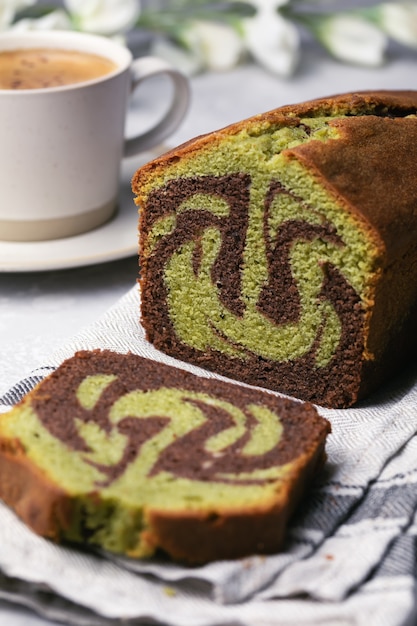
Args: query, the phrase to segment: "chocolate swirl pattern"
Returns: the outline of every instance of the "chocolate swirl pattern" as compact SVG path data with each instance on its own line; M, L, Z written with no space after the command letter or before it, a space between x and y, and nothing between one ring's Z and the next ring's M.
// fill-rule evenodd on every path
M41 401L35 401L34 406L41 423L70 450L81 452L81 458L105 476L95 483L102 487L108 486L122 476L130 466L135 464L138 475L147 478L163 473L196 481L236 484L261 484L271 479L277 468L290 462L293 456L284 448L286 436L278 414L267 407L255 403L239 406L205 393L164 387L150 391L138 389L124 393L123 385L116 376L98 374L82 379L75 393L66 397L70 419L49 421L50 412L60 411L52 399L47 406ZM188 456L188 463L183 463L184 455Z
M142 370L141 375L113 366L111 374L98 358L88 375L82 370L72 373L67 386L58 393L53 378L44 382L42 392L33 398L31 404L36 418L64 455L76 454L80 464L91 478L91 488L111 488L124 480L149 481L184 480L196 484L197 494L202 484L213 486L217 483L231 486L261 486L275 480L297 457L290 442L293 435L284 411L283 415L276 409L274 399L240 392L232 395L212 393L210 389L216 385L190 375L169 380L171 368L161 366L155 371Z
M150 194L148 202L149 209L143 221L144 240L153 241L152 250L144 262L144 272L152 277L152 284L144 284L143 313L145 320L158 302L162 322L149 337L170 353L172 345L184 358L214 367L207 355L219 353L220 371L261 385L266 369L288 380L287 392L293 390L293 379L307 373L313 386L338 363L339 378L349 374L350 362L363 351L363 310L361 304L361 283L345 270L346 242L325 212L312 207L274 178L266 185L262 213L253 208L251 194L253 182L249 174L205 176L170 181ZM352 357L340 368L340 359L347 349ZM224 210L216 211L216 202L221 197ZM251 375L242 376L243 366ZM225 361L224 356L230 359L230 367Z

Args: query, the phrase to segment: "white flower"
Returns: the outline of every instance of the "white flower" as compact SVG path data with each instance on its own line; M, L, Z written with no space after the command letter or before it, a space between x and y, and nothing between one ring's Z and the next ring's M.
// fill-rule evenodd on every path
M367 66L377 66L382 64L384 60L384 54L387 43L387 37L375 26L358 15L339 14L321 20L316 30L316 34L325 47L329 50L331 54L340 60Z
M72 27L71 21L65 11L58 9L36 19L26 18L20 20L11 26L9 30L16 32L20 32L38 30L70 30Z
M17 12L22 9L35 4L37 0L0 0L0 30L7 30L12 23L14 19Z
M254 17L242 20L242 27L245 44L255 60L272 72L285 77L290 76L294 71L299 61L300 49L300 39L298 31L294 25L279 14L276 9L287 2L287 0L280 0L273 2L269 0L259 0L250 2L258 8Z
M104 35L111 35L126 31L134 26L140 14L140 0L65 0L65 4L77 29L88 32Z
M417 47L417 3L410 3L384 3L374 9L376 16L376 22L391 38L407 46L413 47Z
M235 66L240 60L243 54L244 47L240 37L234 29L227 25L216 22L203 20L193 20L183 25L176 37L181 46L168 40L156 39L152 46L152 54L164 58L188 75L193 75L206 69L213 71L225 71Z
M248 3L257 9L257 11L270 10L275 11L280 7L287 4L292 0L246 0Z
M223 71L234 67L239 61L242 55L243 49L243 45L241 40L235 30L227 25L215 22L202 20L193 20L187 28L182 31L181 38L187 49L193 52L195 56L200 58L203 64L207 69L215 71Z

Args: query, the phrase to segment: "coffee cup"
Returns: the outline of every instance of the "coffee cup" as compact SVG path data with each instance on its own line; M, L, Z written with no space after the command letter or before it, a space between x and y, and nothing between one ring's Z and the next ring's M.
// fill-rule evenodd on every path
M120 165L123 158L143 153L156 146L173 133L185 116L189 101L189 84L186 77L164 61L154 57L133 58L131 52L124 46L104 37L76 32L47 31L18 33L8 32L0 35L0 241L37 241L73 236L98 227L110 219L116 210L119 181ZM133 137L125 138L129 99L134 89L146 89L145 80L163 74L172 84L170 105L154 125Z

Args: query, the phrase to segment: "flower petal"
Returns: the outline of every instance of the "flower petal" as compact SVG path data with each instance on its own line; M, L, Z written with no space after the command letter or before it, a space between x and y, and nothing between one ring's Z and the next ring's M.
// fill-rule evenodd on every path
M6 30L12 23L14 19L17 12L22 9L35 4L37 0L3 0L0 4L0 30Z
M382 64L384 60L384 54L387 43L387 38L377 27L359 16L345 14L341 14L325 18L316 30L318 37L325 47L338 59L349 62L367 66L377 66Z
M195 54L201 56L203 63L207 69L215 71L223 71L234 67L240 60L242 56L244 47L242 41L235 30L228 25L210 21L200 20L193 20L182 32L181 39L189 50L193 50Z
M280 7L289 3L292 0L250 0L249 4L250 4L255 8L261 11L274 9L272 10L276 11Z
M243 21L243 34L246 45L255 60L272 72L282 76L290 76L294 72L299 60L300 39L299 34L295 26L275 11L270 5L267 9L262 9L252 18L248 18Z
M393 39L407 46L413 47L417 47L417 3L384 3L376 8L377 14L377 22L386 33Z
M26 18L20 20L11 26L9 30L16 32L21 32L37 30L71 30L72 26L71 22L66 12L60 9L57 9L42 17L34 19Z
M140 0L65 0L65 4L75 23L78 29L84 31L105 35L110 35L126 31L134 26L140 14Z

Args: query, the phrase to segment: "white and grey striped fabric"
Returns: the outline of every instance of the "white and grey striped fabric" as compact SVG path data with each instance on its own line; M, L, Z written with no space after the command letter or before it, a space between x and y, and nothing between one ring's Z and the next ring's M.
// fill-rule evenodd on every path
M368 401L352 409L319 411L331 421L333 431L327 445L328 463L321 477L292 522L285 550L278 555L215 563L200 568L189 568L154 560L141 562L54 545L34 535L4 505L0 505L0 598L25 605L48 618L80 626L99 626L107 624L166 624L172 626L293 626L316 625L395 626L416 624L417 448L417 365ZM139 290L135 286L106 314L54 354L46 365L20 382L0 400L0 411L6 411L42 378L78 349L106 348L121 352L130 351L211 377L215 375L163 355L146 342L139 320Z

